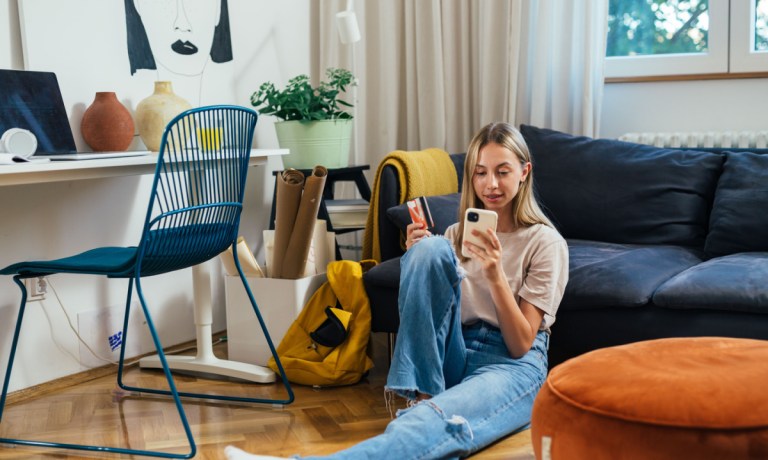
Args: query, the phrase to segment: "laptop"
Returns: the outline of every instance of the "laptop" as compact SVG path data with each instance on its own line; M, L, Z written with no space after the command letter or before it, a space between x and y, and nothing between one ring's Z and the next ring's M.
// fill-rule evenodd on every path
M91 153L78 152L76 146L56 75L50 72L10 70L0 69L0 134L11 128L22 128L31 131L37 138L38 148L30 160L86 160L106 158L116 158L148 155L150 151L95 152Z

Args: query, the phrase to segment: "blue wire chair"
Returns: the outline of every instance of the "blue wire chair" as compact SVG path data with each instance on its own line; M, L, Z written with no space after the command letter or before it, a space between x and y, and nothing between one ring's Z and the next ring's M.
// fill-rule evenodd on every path
M0 275L13 275L13 280L21 289L22 297L0 400L0 422L4 408L27 297L24 279L61 273L97 275L129 279L117 379L119 386L125 390L172 396L185 431L190 450L187 454L113 447L1 438L0 443L173 458L192 458L196 453L196 446L179 396L198 398L257 403L290 404L294 399L293 392L237 257L236 246L247 172L257 113L247 108L232 106L212 106L188 110L174 118L167 126L163 135L142 236L137 247L101 247L73 256L56 260L19 262L0 270ZM266 399L179 392L176 387L142 290L141 277L157 275L193 266L214 258L231 246L238 272L276 363L287 394L287 399ZM134 284L170 390L130 387L122 382L132 293Z

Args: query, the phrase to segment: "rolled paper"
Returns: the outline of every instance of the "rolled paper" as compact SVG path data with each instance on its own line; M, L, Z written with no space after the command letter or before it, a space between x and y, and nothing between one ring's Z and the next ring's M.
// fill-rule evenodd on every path
M265 276L254 255L246 242L244 237L240 236L237 241L236 247L238 260L243 271L247 277L263 277Z
M327 232L327 225L325 220L317 219L315 225L312 240L312 246L314 254L314 259L315 273L319 274L327 272L327 264L335 259L335 232Z
M230 245L230 247L220 254L220 259L224 267L226 274L230 276L237 276L238 274L234 261L232 253L232 249Z
M280 273L280 278L291 279L297 279L303 276L320 204L327 176L327 168L320 166L315 166L311 175L307 177L293 228Z
M274 230L263 230L263 237L265 252L265 269L266 277L270 278L274 278L272 270L273 262L272 263L274 248L274 237L275 233Z
M326 236L327 240L326 243L329 250L329 255L328 262L322 268L322 270L318 268L318 273L327 273L327 266L329 262L335 261L336 253L336 243L335 232L327 232Z
M236 248L239 262L244 274L248 277L263 277L265 276L255 258L249 248L243 236L239 236L237 242ZM229 276L239 276L235 263L231 245L220 256L226 272Z
M305 180L303 173L294 169L288 169L277 175L276 182L276 207L274 245L272 256L272 265L269 270L271 278L282 278L283 263L290 240L296 221L297 215L302 197L302 191Z

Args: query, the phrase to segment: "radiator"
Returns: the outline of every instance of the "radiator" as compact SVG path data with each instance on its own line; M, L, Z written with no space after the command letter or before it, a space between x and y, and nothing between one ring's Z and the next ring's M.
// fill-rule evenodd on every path
M627 133L620 136L619 140L663 147L688 147L711 148L715 147L726 148L768 148L768 130L765 131L727 131L687 132L651 132Z

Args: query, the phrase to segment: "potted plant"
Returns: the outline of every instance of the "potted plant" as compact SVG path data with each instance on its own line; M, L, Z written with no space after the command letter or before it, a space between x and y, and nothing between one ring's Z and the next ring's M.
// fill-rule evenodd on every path
M353 74L346 69L330 68L326 71L327 81L321 81L317 87L313 87L307 75L299 75L291 79L283 89L277 89L272 82L264 82L251 97L251 103L261 115L272 115L282 120L274 123L280 147L290 149L290 154L283 158L284 166L299 169L309 169L319 164L330 168L347 166L348 160L353 116L345 110L354 106L338 97L349 87L356 84Z

